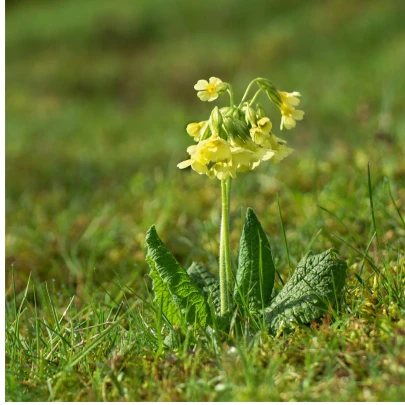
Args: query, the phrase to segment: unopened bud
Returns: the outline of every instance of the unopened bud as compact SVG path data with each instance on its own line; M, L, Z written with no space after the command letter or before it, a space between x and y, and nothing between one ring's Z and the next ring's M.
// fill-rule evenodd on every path
M278 105L282 104L282 101L280 95L275 87L272 82L271 83L268 79L262 78L258 78L257 82L261 88L265 91L268 96L274 103Z
M256 126L257 122L256 117L256 113L254 109L252 107L248 106L247 106L245 110L245 119L247 124L252 126Z
M239 120L243 120L244 118L244 114L242 110L238 109L234 109L232 116L237 119Z
M223 108L219 108L221 109L219 110L223 117L229 116L232 115L233 109L235 108L229 107L221 107Z
M207 139L211 136L211 131L209 123L209 121L205 121L204 125L201 127L200 132L200 141Z
M212 132L215 133L219 134L220 132L223 121L223 119L218 107L215 107L212 112L211 115L209 122L210 122L210 127Z
M219 110L223 118L224 117L235 116L236 113L237 117L239 113L237 108L231 107L223 107Z
M266 90L266 93L270 99L270 100L274 102L275 104L280 106L282 103L282 101L280 95L277 90L274 91Z
M256 102L257 110L257 117L260 121L260 119L266 117L266 112L261 104L257 103Z
M276 91L276 89L272 82L269 80L264 78L260 78L256 80L258 81L257 82L262 89L267 90L272 90Z
M238 145L244 145L248 144L252 142L250 135L249 130L245 123L235 118L231 117L225 117L224 120L224 125L229 137Z

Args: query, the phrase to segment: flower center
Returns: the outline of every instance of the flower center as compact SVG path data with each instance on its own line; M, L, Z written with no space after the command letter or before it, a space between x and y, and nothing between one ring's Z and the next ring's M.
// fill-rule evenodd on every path
M283 104L281 107L281 112L283 116L290 116L293 112L295 109L292 107L286 104Z
M216 93L216 89L215 85L211 84L209 84L206 86L206 90L210 95L211 93L211 95Z

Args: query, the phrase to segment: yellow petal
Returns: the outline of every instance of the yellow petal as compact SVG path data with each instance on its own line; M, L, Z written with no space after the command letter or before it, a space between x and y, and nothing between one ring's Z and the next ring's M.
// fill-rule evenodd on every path
M197 146L199 145L192 145L187 148L187 152L191 155L195 154L197 150Z
M291 93L279 91L279 93L284 104L285 104L289 106L296 106L300 104L300 100L297 98L301 96L302 95L298 92L293 92Z
M275 164L279 163L282 160L288 156L293 152L293 149L285 147L285 148L282 149L278 151L276 151L274 156L271 160L272 163Z
M272 124L269 118L267 117L262 117L258 122L258 126L264 131L268 133L270 132L272 128Z
M209 80L210 85L211 84L214 84L216 86L220 85L222 82L219 78L213 77L212 76Z
M283 115L281 121L280 129L283 129L284 126L287 129L291 129L295 127L296 126L296 122L294 118L290 116L287 116Z
M197 80L199 81L195 84L194 89L197 90L204 90L208 84L209 83L205 80Z
M293 118L296 120L302 120L305 113L303 112L305 111L299 110L294 110L292 114Z
M268 149L264 151L264 153L261 160L264 161L266 161L270 159L274 156L276 152L272 150Z
M194 160L190 159L179 163L177 166L179 169L183 169L189 167L191 164L192 166L193 161Z
M199 135L199 131L201 127L199 123L191 123L187 125L186 130L189 135L193 137L198 137Z
M204 164L200 164L199 162L193 161L191 166L193 170L200 174L206 174L208 173L208 169L206 165Z
M211 98L210 94L206 91L199 91L197 94L198 97L203 101L211 101L210 98Z

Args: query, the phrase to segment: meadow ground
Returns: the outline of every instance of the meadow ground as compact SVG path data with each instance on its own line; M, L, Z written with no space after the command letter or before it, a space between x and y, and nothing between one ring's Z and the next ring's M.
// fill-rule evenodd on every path
M165 400L247 400L395 401L405 398L405 162L405 75L404 1L310 1L194 2L75 0L57 1L7 1L6 50L7 54L6 227L6 397L8 401ZM231 82L239 94L253 77L269 77L281 90L300 90L306 117L294 131L282 135L296 151L279 166L263 165L257 171L237 177L232 189L231 246L235 261L245 207L253 207L268 235L278 270L284 282L308 249L319 252L333 246L349 264L348 281L340 311L290 335L275 338L262 331L204 345L197 335L185 332L185 340L174 350L161 344L167 332L151 308L144 243L145 232L153 223L177 259L186 266L197 260L217 272L220 205L220 184L194 172L177 170L176 164L185 159L190 139L185 131L186 123L203 119L211 107L198 101L192 86L198 79L212 76ZM288 248L287 254L277 202L278 195Z

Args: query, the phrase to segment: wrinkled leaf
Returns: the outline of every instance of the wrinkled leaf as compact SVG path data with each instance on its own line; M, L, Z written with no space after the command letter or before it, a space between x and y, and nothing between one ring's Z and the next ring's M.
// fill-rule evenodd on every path
M239 259L238 270L236 276L236 284L234 294L237 303L241 303L246 300L250 309L261 309L268 305L273 289L275 274L275 269L269 242L256 216L251 208L248 207L240 243Z
M188 268L187 272L194 285L199 289L207 301L211 299L213 304L216 312L219 313L220 311L221 300L220 293L220 287L218 279L210 272L203 266L199 263L193 262L191 266Z
M150 275L153 280L153 289L155 293L155 299L161 307L164 314L171 323L177 325L181 324L182 317L186 318L187 323L191 324L198 323L203 326L210 322L210 314L208 306L202 294L192 282L187 273L174 258L163 242L160 239L153 225L148 231L146 237L147 255L146 259L151 269Z
M291 330L294 324L308 324L314 319L321 317L328 309L329 305L333 305L339 300L345 281L347 273L347 262L337 259L337 253L334 249L330 249L318 255L314 255L310 252L300 261L293 275L266 310L266 321L271 333L276 334L281 324L283 331L287 331Z

